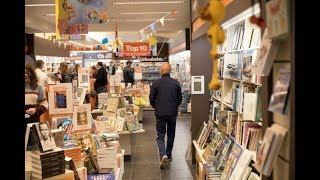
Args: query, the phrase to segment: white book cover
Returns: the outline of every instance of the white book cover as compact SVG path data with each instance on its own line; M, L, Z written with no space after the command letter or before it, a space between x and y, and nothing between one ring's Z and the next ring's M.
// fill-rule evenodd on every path
M237 79L238 73L238 67L239 69L238 60L238 54L225 54L224 58L223 73L223 77L227 79Z
M91 104L81 104L83 105L76 106L74 107L73 116L73 130L91 129L92 128L91 111Z
M257 54L257 58L254 64L253 63L252 73L258 75L264 76L268 76L270 73L272 66L274 60L277 53L279 42L279 41L271 39L268 32L268 28L266 28L263 35L261 43L260 49Z
M244 176L247 169L252 159L252 155L248 150L243 148L243 151L236 165L232 174L231 175L230 180L241 180Z
M78 87L77 90L77 102L80 106L81 105L84 103L85 97L87 90L88 89L84 88Z
M247 180L260 180L260 179L259 175L253 172L251 172Z
M274 38L279 37L286 35L289 31L289 13L288 0L271 0L266 3L267 27L269 28L270 37Z
M257 93L244 93L244 95L243 102L244 100L243 107L243 120L248 120L255 121L257 106Z
M62 114L73 113L73 102L72 97L73 99L72 92L72 83L58 83L60 84L51 85L49 86L49 90L48 94L49 100L48 99L49 105L49 114Z
M46 151L55 149L57 147L55 141L55 140L51 132L51 127L50 129L49 121L43 121L35 124L40 141L40 145L41 145L43 151Z
M90 86L89 69L87 68L79 68L78 71L78 87L83 88L89 89L87 90L89 91L91 90Z

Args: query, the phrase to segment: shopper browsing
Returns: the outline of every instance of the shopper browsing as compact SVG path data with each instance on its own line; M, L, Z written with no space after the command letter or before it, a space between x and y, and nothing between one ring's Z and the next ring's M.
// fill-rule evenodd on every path
M44 64L45 63L41 60L37 60L35 63L35 71L38 78L39 82L43 87L47 87L48 83L48 77L46 73L42 71Z
M134 82L134 70L132 67L131 69L132 61L128 60L126 63L127 66L124 68L123 72L125 85L127 86L129 82L130 83L133 84Z
M45 113L48 108L48 104L45 93L44 87L40 84L38 84L38 79L34 69L33 68L29 63L25 67L25 114L30 115L28 116L30 117L25 119L25 124L30 123L39 122L40 120L40 116L44 113Z
M158 80L153 83L151 87L149 98L150 99L150 103L155 110L156 122L157 140L160 156L160 167L164 168L167 162L170 162L172 159L172 151L174 142L176 125L176 120L178 112L178 108L181 103L182 99L180 83L176 80L170 77L171 67L170 63L166 63L162 65L161 70L162 77ZM165 145L164 138L167 131L167 145Z

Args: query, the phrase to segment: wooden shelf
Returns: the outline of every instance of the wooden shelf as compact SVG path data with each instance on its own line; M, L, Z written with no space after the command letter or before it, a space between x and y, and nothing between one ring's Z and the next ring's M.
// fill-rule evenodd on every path
M202 156L202 154L203 154L205 150L200 148L198 144L197 145L196 140L193 140L193 144L197 152L198 153L202 163L205 164L203 163L207 163Z

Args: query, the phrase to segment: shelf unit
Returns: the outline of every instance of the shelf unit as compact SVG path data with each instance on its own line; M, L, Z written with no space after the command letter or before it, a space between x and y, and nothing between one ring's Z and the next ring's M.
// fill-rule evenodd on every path
M36 57L37 60L42 60L44 61L44 65L43 69L47 74L51 74L52 73L58 72L58 69L61 62L65 62L65 57L48 56L44 56L38 55Z
M237 123L243 122L248 124L250 123L255 124L255 126L258 130L256 141L261 140L262 136L261 109L258 102L261 101L261 88L262 86L260 77L252 74L250 78L244 77L245 68L254 64L255 56L260 47L261 39L261 32L260 28L250 22L249 18L252 14L252 9L250 8L228 21L221 25L225 31L226 37L224 44L218 47L219 56L218 75L222 75L218 79L221 80L221 99L211 95L211 100L221 103L220 110L223 111L233 111L237 116ZM197 143L193 140L193 144L195 148L196 170L197 179L204 179L203 170L203 163L206 163L202 157L204 149L200 149ZM252 155L252 160L250 164L256 160L256 151L251 149L255 149L255 143L251 143L251 145L242 142L243 133L237 135L242 138L239 141L235 136L231 140L239 145L244 149L247 149ZM231 134L219 128L217 129L225 135L231 136ZM249 108L249 104L251 108L254 104L256 106L256 110ZM219 127L219 123L214 118L215 125ZM255 11L256 16L261 11ZM260 9L259 7L255 6L255 9ZM248 13L245 15L242 13ZM250 109L253 111L248 111Z

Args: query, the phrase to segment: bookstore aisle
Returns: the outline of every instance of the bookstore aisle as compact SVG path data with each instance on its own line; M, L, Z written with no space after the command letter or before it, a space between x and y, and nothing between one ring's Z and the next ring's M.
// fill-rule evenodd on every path
M177 121L176 134L173 151L173 158L172 162L168 163L166 169L159 169L159 158L157 145L156 140L155 120L154 111L144 111L143 118L143 126L146 133L136 134L131 137L131 148L132 154L131 159L124 162L124 169L123 180L167 180L171 179L180 180L191 180L195 179L195 167L192 163L185 160L185 153L187 149L188 145L190 141L190 115L181 114L177 117Z

